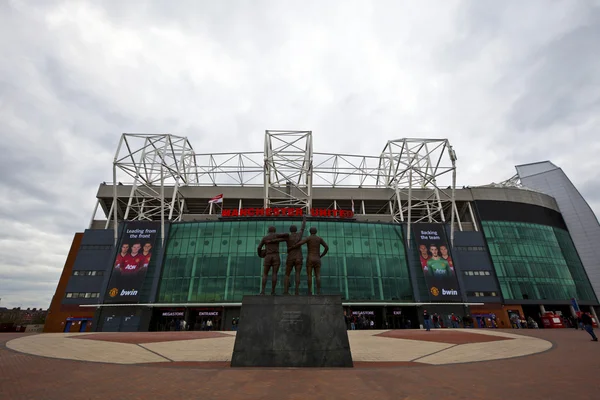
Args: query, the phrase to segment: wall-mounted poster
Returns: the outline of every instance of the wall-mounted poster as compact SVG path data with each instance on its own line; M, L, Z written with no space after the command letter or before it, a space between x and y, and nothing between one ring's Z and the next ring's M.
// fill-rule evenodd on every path
M432 300L437 301L461 301L462 299L454 266L444 229L443 224L413 224L413 233L418 247L420 262Z
M111 275L104 302L107 303L122 303L137 302L139 298L139 294L152 257L152 251L159 228L159 224L154 222L129 222L127 225L119 243L119 251L114 261Z

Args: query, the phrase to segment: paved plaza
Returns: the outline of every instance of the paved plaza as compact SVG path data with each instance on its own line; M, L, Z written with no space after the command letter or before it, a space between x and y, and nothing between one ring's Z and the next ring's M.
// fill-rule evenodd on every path
M230 368L229 363L235 339L235 332L178 332L38 334L4 334L0 336L0 399L53 399L160 398L253 399L322 399L349 398L388 399L480 399L531 398L549 399L571 397L582 399L600 399L596 375L600 368L600 344L590 341L586 333L571 329L549 330L481 330L445 329L426 332L422 330L350 331L349 336L355 369L246 369Z

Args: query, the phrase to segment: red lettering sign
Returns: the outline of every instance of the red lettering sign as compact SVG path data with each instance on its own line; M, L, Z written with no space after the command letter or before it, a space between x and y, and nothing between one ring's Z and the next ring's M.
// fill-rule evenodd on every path
M274 216L281 217L294 217L303 216L304 212L302 208L244 208L240 209L223 209L221 217L259 217L266 216L270 217ZM316 217L351 218L355 215L351 210L335 210L316 208L310 208L310 216Z

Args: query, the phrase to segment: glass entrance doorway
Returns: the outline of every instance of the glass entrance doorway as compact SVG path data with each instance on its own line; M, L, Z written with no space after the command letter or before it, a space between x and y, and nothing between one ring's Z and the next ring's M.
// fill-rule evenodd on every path
M189 321L188 322L193 330L200 331L211 331L222 330L222 309L191 309L188 317Z
M155 314L157 325L155 329L158 331L176 331L185 329L184 324L181 323L184 319L185 311L183 310L163 310L158 310L157 316L155 312Z
M418 327L418 320L416 312L416 307L396 307L392 308L388 308L386 317L388 322L388 329L410 329Z

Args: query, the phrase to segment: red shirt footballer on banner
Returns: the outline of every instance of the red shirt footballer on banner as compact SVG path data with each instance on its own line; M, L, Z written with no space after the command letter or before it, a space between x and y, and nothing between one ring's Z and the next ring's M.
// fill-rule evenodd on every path
M125 259L128 255L129 248L129 244L123 244L121 250L121 251L117 256L115 262L115 266L114 264L115 269L120 269L123 265Z
M148 268L148 266L150 262L152 254L151 251L152 247L151 243L145 243L143 249L142 258L143 256L143 263L142 268Z
M427 246L423 244L422 243L419 247L421 265L424 271L427 272L428 270L427 263L430 257L428 251Z
M135 243L132 247L131 254L127 255L124 259L124 267L122 267L122 273L128 274L137 272L144 264L145 257L141 254L139 252L141 245L140 243Z

